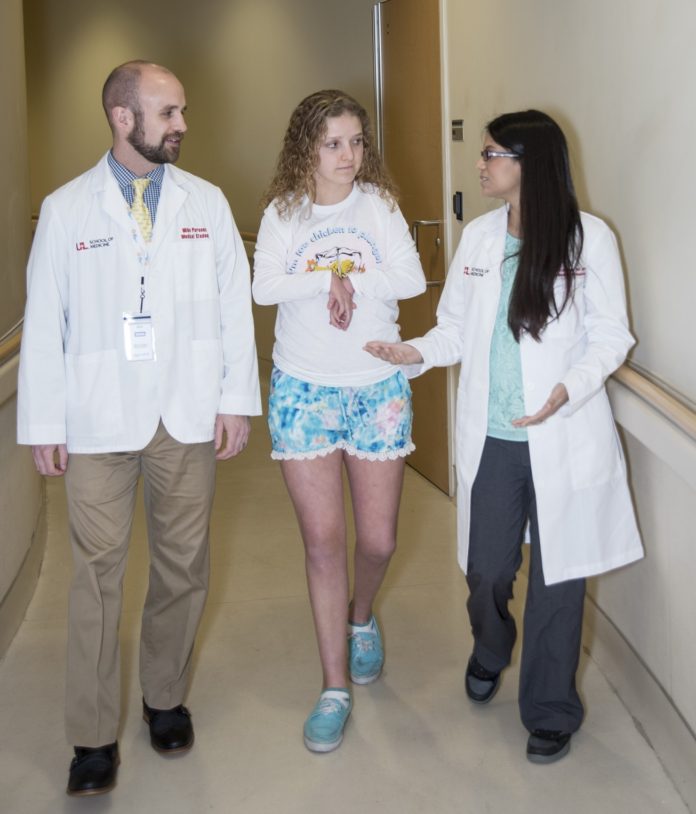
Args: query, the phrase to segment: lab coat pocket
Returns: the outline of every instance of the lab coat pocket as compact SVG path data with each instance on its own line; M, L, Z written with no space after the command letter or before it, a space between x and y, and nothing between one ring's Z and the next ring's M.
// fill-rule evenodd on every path
M122 401L117 350L106 350L82 354L65 354L67 406L67 436L76 439L84 437L96 438L115 436L123 431Z
M568 443L572 486L576 489L584 489L594 487L612 480L622 473L622 454L606 392L602 390L572 415L563 418L569 437Z
M173 256L171 260L170 267L174 269L176 300L180 302L195 302L200 300L215 299L219 296L218 280L215 259L214 247L209 239L199 241L180 241L169 248Z
M191 344L191 396L195 403L197 414L211 416L217 415L221 394L221 384L223 372L221 342L212 338L211 340L193 340Z

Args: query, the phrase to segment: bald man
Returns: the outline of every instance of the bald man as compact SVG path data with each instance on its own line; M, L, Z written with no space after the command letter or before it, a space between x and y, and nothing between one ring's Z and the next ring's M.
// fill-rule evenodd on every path
M217 460L227 460L245 449L251 416L261 413L250 298L249 269L244 247L221 190L175 167L186 130L184 88L169 69L137 60L114 69L104 84L103 103L114 145L96 167L57 190L44 201L28 266L28 295L21 356L18 407L18 443L30 445L38 473L65 477L74 565L69 607L66 716L67 741L75 747L67 790L70 795L97 795L113 788L119 763L120 669L118 636L124 574L138 481L143 477L150 555L149 586L142 617L140 664L143 711L153 748L166 755L190 750L194 737L190 713L183 703L187 691L192 651L208 588L208 529Z

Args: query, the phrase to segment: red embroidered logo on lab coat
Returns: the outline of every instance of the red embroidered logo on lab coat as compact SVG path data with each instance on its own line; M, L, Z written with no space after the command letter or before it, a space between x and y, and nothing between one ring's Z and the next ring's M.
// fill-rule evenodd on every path
M110 246L114 239L112 235L110 237L91 239L84 241L79 241L75 243L75 247L76 251L83 251L91 249L106 248Z

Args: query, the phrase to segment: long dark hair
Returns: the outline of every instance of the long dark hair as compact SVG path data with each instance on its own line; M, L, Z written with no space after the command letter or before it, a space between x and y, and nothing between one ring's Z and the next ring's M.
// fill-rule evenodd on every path
M518 256L518 268L510 300L508 322L516 341L525 331L538 342L546 324L561 313L570 299L576 270L579 263L583 245L583 230L570 169L566 139L558 124L548 115L535 109L501 115L490 122L485 128L492 140L519 156L521 171L520 205L522 243ZM565 296L559 305L554 296L554 283L561 273L565 281Z

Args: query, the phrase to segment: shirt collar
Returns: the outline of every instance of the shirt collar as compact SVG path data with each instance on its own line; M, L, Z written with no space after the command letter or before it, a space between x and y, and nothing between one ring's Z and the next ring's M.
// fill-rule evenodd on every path
M107 160L114 175L121 188L130 188L132 180L139 177L149 178L152 184L159 188L161 188L165 170L165 164L158 165L144 176L138 176L132 172L117 160L110 149L107 155Z

